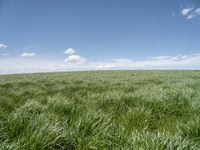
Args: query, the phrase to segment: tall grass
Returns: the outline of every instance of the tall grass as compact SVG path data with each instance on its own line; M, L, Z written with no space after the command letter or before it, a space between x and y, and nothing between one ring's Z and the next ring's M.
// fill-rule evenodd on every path
M123 150L134 149L138 150L147 149L157 150L186 149L200 149L200 72L198 71L93 71L89 72L77 72L36 74L10 75L0 75L0 149L16 149L14 150L28 149L35 150L42 149L89 150L104 149Z

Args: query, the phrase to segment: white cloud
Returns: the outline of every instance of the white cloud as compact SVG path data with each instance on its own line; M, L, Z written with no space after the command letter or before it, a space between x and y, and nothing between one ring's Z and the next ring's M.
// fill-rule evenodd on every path
M187 21L188 20L192 19L198 16L200 16L200 8L195 8L197 9L193 8L183 8L181 11L181 16L182 14L185 18L186 16Z
M187 19L191 19L195 17L200 16L200 8L197 8L197 9L193 11L190 15L187 16Z
M191 12L194 8L184 8L181 10L181 14L184 16L188 15L190 11Z
M4 44L0 44L0 49L6 49L7 47L8 46Z
M195 15L188 15L186 18L189 20L195 17L193 16Z
M24 57L35 57L36 55L36 53L30 52L24 52L19 56Z
M200 14L200 8L198 8L194 11L198 14Z
M71 55L64 60L64 61L68 63L73 63L83 65L81 64L86 64L87 60L87 59L78 55Z
M76 53L75 49L71 48L69 48L65 50L64 53L68 55L72 55Z
M179 55L177 56L161 56L151 57L152 60L175 60L176 61L187 58L189 56L185 55Z
M187 18L189 20L194 18L200 15L200 14L190 14L192 15L188 15Z

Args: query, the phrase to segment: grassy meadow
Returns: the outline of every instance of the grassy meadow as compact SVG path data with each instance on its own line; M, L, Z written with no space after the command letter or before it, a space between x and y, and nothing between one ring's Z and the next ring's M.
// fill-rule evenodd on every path
M181 150L200 149L200 71L86 71L82 72L47 73L12 75L0 75L0 150L38 150L42 149L47 150L55 149L72 150L156 150Z

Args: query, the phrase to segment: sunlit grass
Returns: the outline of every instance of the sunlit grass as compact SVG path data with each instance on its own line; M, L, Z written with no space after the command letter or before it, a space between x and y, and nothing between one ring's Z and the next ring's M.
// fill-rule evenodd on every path
M71 150L75 149L79 150L88 149L151 149L165 150L178 149L200 149L200 71L92 71L90 72L77 72L36 74L10 75L0 76L0 149L30 149L34 150L43 149L64 149Z

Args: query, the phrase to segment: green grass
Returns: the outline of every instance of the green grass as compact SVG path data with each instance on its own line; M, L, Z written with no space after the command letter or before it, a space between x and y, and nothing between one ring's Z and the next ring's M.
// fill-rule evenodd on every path
M0 75L0 149L29 150L47 149L84 150L102 150L107 149L112 150L147 150L181 150L200 149L200 71L88 71L84 72L51 73L39 74L5 75Z

